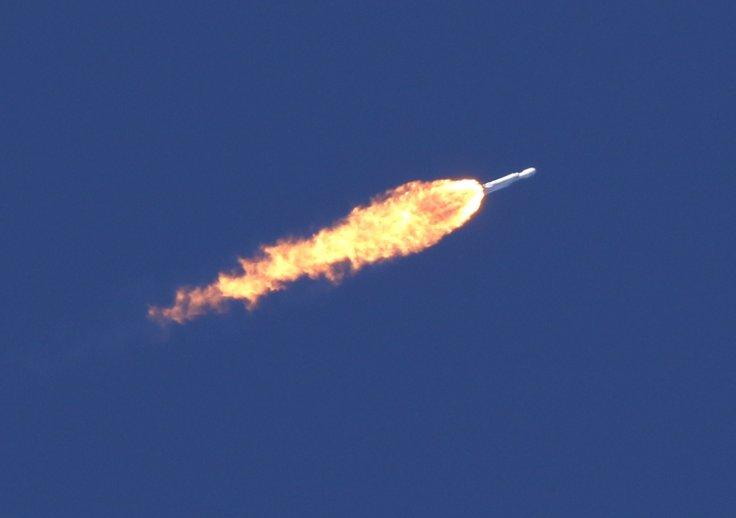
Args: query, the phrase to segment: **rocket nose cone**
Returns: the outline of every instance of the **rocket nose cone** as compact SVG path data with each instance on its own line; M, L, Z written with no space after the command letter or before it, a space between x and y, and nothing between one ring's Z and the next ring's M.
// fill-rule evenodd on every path
M531 176L535 174L536 172L536 168L531 167L533 168L529 168L525 169L519 173L519 178L526 178Z

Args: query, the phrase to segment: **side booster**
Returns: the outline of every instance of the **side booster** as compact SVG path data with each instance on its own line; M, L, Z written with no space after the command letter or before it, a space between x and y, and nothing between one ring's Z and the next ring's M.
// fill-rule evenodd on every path
M536 168L531 167L518 172L509 174L505 176L487 183L483 184L485 194L489 194L504 188L521 179L529 178L536 173Z

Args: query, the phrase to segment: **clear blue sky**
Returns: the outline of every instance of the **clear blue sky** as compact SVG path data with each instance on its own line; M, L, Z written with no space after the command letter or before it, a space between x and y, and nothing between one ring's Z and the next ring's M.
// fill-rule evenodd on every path
M736 341L734 303L736 250L735 9L730 2L295 2L9 2L0 6L0 238L4 276L0 317L0 515L11 517L406 517L649 517L736 516ZM205 283L262 244L287 235L304 235L344 215L351 207L407 180L470 176L485 180L532 165L540 170L535 178L492 196L469 224L425 253L368 269L339 286L307 281L268 298L251 314L240 307L163 331L146 319L147 304L168 304L177 285Z

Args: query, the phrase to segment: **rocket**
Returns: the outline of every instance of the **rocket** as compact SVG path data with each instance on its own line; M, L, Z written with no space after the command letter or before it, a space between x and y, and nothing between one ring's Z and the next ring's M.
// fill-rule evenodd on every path
M518 172L512 173L487 183L483 184L485 194L489 194L504 188L521 179L532 177L536 172L536 168L531 167Z

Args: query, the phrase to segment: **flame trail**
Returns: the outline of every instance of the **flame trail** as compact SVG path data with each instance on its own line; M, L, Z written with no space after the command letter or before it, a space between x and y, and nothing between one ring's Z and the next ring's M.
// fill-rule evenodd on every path
M217 281L207 286L177 289L173 306L163 308L149 307L149 317L163 321L171 320L181 323L201 315L210 309L223 311L226 299L241 299L251 310L263 295L283 289L286 284L303 277L315 279L323 277L337 283L346 273L356 272L365 265L419 252L435 244L446 235L463 225L477 211L484 196L482 185L473 179L455 180L442 179L430 182L416 181L407 183L374 198L368 206L354 208L346 218L306 239L283 239L274 244L261 247L260 253L252 258L239 258L242 272L236 274L220 273Z

